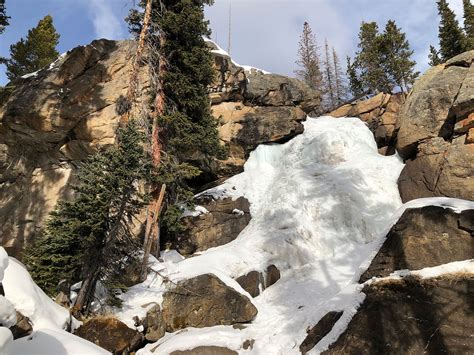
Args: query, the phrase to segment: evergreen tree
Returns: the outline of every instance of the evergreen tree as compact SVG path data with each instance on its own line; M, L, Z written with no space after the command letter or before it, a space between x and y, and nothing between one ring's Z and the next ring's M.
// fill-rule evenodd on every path
M191 156L199 156L201 161L211 162L215 158L225 158L226 152L219 142L217 130L217 122L211 114L207 87L212 83L214 76L212 56L209 48L203 38L211 34L204 16L204 5L212 5L213 0L154 0L148 44L150 50L149 61L156 85L153 95L152 101L164 97L164 110L155 119L159 129L159 140L161 145L162 157L159 168L159 174L167 186L166 203L162 220L165 233L178 233L181 229L180 217L184 208L192 205L192 194L189 184L189 178L198 174L197 167L201 168L200 163L193 167L189 164ZM131 32L138 35L142 28L143 14L133 9L127 19ZM167 70L155 70L161 65L165 64ZM142 0L139 5L145 9L146 1ZM156 77L155 73L161 73Z
M343 104L347 98L347 91L346 86L344 80L344 76L339 60L337 53L334 47L332 48L333 60L334 80L335 94L336 106Z
M77 184L73 187L75 195L74 201L61 201L52 212L41 237L34 245L26 250L25 261L35 281L40 287L51 295L55 294L58 283L65 279L69 285L82 280L82 284L76 303L75 314L86 314L93 299L96 283L100 280L109 290L112 301L117 290L116 276L126 259L132 257L137 249L136 240L131 230L132 220L148 202L147 196L140 193L138 184L143 181L151 181L152 175L151 160L143 148L144 137L133 120L127 126L118 130L119 144L92 156L78 169Z
M329 46L326 38L325 40L325 46L324 69L324 78L326 102L326 110L330 110L336 107L336 103L335 82L334 73L334 69L332 65L332 60L330 56L329 50Z
M430 58L429 64L430 66L434 66L438 65L442 63L439 53L434 46L430 45L430 53L428 56L429 60Z
M26 39L20 39L20 41L10 46L10 52L11 58L6 61L7 69L7 76L11 81L28 73L34 72L48 65L56 59L59 54L56 50L59 40L60 35L57 33L53 24L52 16L48 15L41 19L36 27L28 31Z
M363 84L365 90L373 93L382 92L390 92L392 88L387 74L383 66L382 53L383 39L379 33L377 23L373 22L365 23L364 21L360 26L358 50L354 64L359 71L360 80Z
M464 29L466 36L466 41L465 50L474 50L474 6L471 2L471 0L463 0L463 9L464 25Z
M10 17L8 16L7 15L6 11L5 0L0 0L0 34L2 34L7 26L9 25L9 22L8 21Z
M403 91L408 91L413 84L419 73L414 70L416 62L410 59L414 52L410 48L410 46L405 34L398 28L393 20L389 20L386 25L383 33L381 36L381 60L384 71L388 78L389 83L398 87Z
M440 16L439 34L438 34L440 45L440 53L442 61L446 61L451 58L461 53L465 50L465 37L461 29L453 11L450 9L446 0L437 0L438 12Z
M364 93L364 89L357 72L357 67L356 63L351 63L351 59L348 55L346 59L347 65L346 73L349 81L349 87L353 97L357 98L363 95Z
M299 44L297 65L301 67L301 69L295 71L296 75L310 86L314 90L322 93L323 90L322 85L322 76L320 66L320 61L316 39L308 22L305 22L303 28L303 32L300 38Z

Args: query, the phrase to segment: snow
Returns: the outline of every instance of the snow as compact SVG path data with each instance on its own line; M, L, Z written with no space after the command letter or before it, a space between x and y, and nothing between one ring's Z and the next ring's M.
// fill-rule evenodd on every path
M15 325L17 320L16 315L16 313L13 304L7 299L3 296L0 295L0 326L4 326L10 328L10 327Z
M44 329L40 329L34 331L30 336L21 338L9 343L3 350L2 355L17 355L21 354L50 355L101 355L110 354L110 353L94 344L90 342L62 330ZM0 340L2 334L0 332Z
M157 302L169 283L212 272L229 286L243 293L247 294L233 279L254 270L263 271L268 265L275 264L281 272L281 279L252 301L259 311L256 319L241 330L223 326L201 329L191 329L173 334L168 334L156 344L150 345L138 353L147 354L160 343L159 352L167 353L174 350L185 350L201 345L224 345L238 351L245 339L256 339L252 354L297 354L299 345L306 336L306 329L312 326L329 311L344 311L343 315L327 338L326 344L341 333L364 298L357 281L367 260L379 247L387 223L402 204L398 193L397 180L404 165L397 156L386 157L378 154L372 133L360 119L323 117L318 119L307 118L304 133L281 145L260 145L250 156L244 168L244 172L229 179L222 185L204 193L216 196L246 197L250 201L252 218L249 224L233 242L203 252L193 257L176 262L155 262L153 268L159 270L162 276L150 274L147 281L134 287L124 297L127 318L143 311L142 307L154 297ZM139 289L146 291L142 302Z
M23 79L27 79L32 77L36 77L42 70L51 70L55 68L59 63L67 54L67 52L65 52L58 56L58 58L54 61L47 67L42 68L34 72L28 73L20 77Z
M432 267L429 267L418 270L411 270L405 269L401 270L397 270L386 277L380 278L374 278L365 282L365 284L369 284L388 280L392 280L401 279L408 276L416 276L425 279L435 278L443 275L456 274L474 274L474 259L466 260L453 262Z
M233 209L232 213L235 214L239 215L240 216L245 214L244 211L237 209Z
M2 282L5 293L5 298L12 303L16 310L20 312L31 320L35 329L46 328L60 330L65 328L70 318L69 312L64 308L57 304L42 291L34 282L26 269L20 262L13 258L10 258L8 267L6 268L4 278ZM73 319L73 328L78 325L77 321Z
M183 214L182 217L196 217L202 214L206 214L210 212L205 208L205 207L197 205L197 207L196 205L193 211L191 211L186 209Z
M13 335L11 331L8 328L4 327L0 327L0 354L4 354L2 350L6 348L7 346L13 342Z
M212 50L211 49L211 53L217 54L223 56L229 57L234 65L238 67L245 69L243 70L249 72L254 71L260 72L263 74L272 74L269 72L252 66L246 65L241 65L235 62L231 57L229 53L220 47L217 43L206 37L204 37L204 40L213 44L218 49Z

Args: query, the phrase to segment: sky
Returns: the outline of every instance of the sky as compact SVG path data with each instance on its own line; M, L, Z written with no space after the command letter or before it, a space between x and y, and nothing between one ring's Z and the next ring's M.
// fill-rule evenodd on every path
M206 8L206 16L209 20L213 31L212 38L224 49L228 48L229 11L231 7L231 53L235 61L241 64L250 65L276 73L287 75L293 75L296 65L298 42L304 22L309 22L321 47L326 38L330 46L335 48L342 60L348 55L352 55L356 52L358 30L361 22L376 21L382 29L388 19L394 19L406 34L411 45L415 52L414 58L417 62L417 69L423 72L428 66L428 50L430 44L437 45L438 18L435 0L215 0L214 6ZM36 25L41 18L48 14L52 15L57 31L61 34L58 52L63 53L79 45L85 45L98 38L125 39L130 37L126 24L123 20L129 10L139 0L6 0L7 14L11 16L10 25L0 37L0 56L9 57L9 45L26 36L28 30ZM456 12L458 19L462 22L462 0L449 0L451 8ZM0 85L7 83L3 64L0 68Z

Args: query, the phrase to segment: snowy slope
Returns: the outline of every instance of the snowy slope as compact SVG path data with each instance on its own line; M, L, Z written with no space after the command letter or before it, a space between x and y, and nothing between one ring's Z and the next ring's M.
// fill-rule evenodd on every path
M69 333L63 330L66 326L70 319L69 312L49 298L34 282L26 269L20 262L13 258L9 258L4 249L0 246L0 276L6 297L0 296L0 319L2 324L10 326L16 324L16 316L15 309L30 319L33 326L33 332L30 336L14 340L11 331L5 327L0 327L0 355L36 354L40 355L70 355L81 354L96 355L108 354L108 352L92 343ZM78 327L79 322L72 318L72 328ZM12 322L5 322L9 317Z
M379 155L373 136L363 122L356 118L336 118L324 117L305 121L305 133L282 145L260 145L251 155L242 174L235 176L219 187L206 192L217 195L244 196L250 200L252 220L236 240L226 245L208 250L195 257L176 262L155 263L155 267L175 281L211 272L218 276L231 287L245 293L233 279L252 270L263 270L272 263L281 270L282 278L252 301L258 309L257 318L242 331L223 326L171 334L140 352L145 355L158 344L164 344L159 349L161 353L208 344L225 346L241 351L241 345L247 339L256 339L252 354L299 354L298 347L306 335L306 328L313 325L329 310L346 310L345 314L338 323L341 327L348 322L362 298L357 283L364 264L379 246L387 223L401 204L396 182L403 165L397 156L387 157ZM144 313L138 306L149 302L152 293L161 294L163 286L159 277L153 275L146 282L131 289L130 295L125 295L125 310L118 315L131 325L130 315L135 311ZM147 290L142 303L139 290Z

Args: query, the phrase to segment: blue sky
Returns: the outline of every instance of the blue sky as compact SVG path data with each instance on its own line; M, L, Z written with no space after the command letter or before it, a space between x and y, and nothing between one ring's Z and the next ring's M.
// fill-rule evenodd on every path
M304 21L309 21L321 45L326 37L330 45L335 47L342 60L347 55L352 55L356 49L358 29L361 21L377 21L382 28L388 19L394 19L406 33L415 53L415 59L418 63L418 69L422 71L427 68L427 52L430 44L437 44L438 19L435 0L217 0L213 7L206 9L206 14L211 23L214 38L225 50L227 47L229 6L232 5L232 31L231 54L237 62L255 66L272 72L290 75L294 72L298 40ZM41 18L48 14L53 16L56 28L61 35L58 51L62 53L79 45L86 44L97 38L124 39L130 37L123 19L136 0L5 0L11 24L0 38L0 55L8 57L10 45L26 35L28 29L35 26ZM450 5L460 18L462 11L462 0L450 0ZM0 84L6 84L5 67L0 65Z

